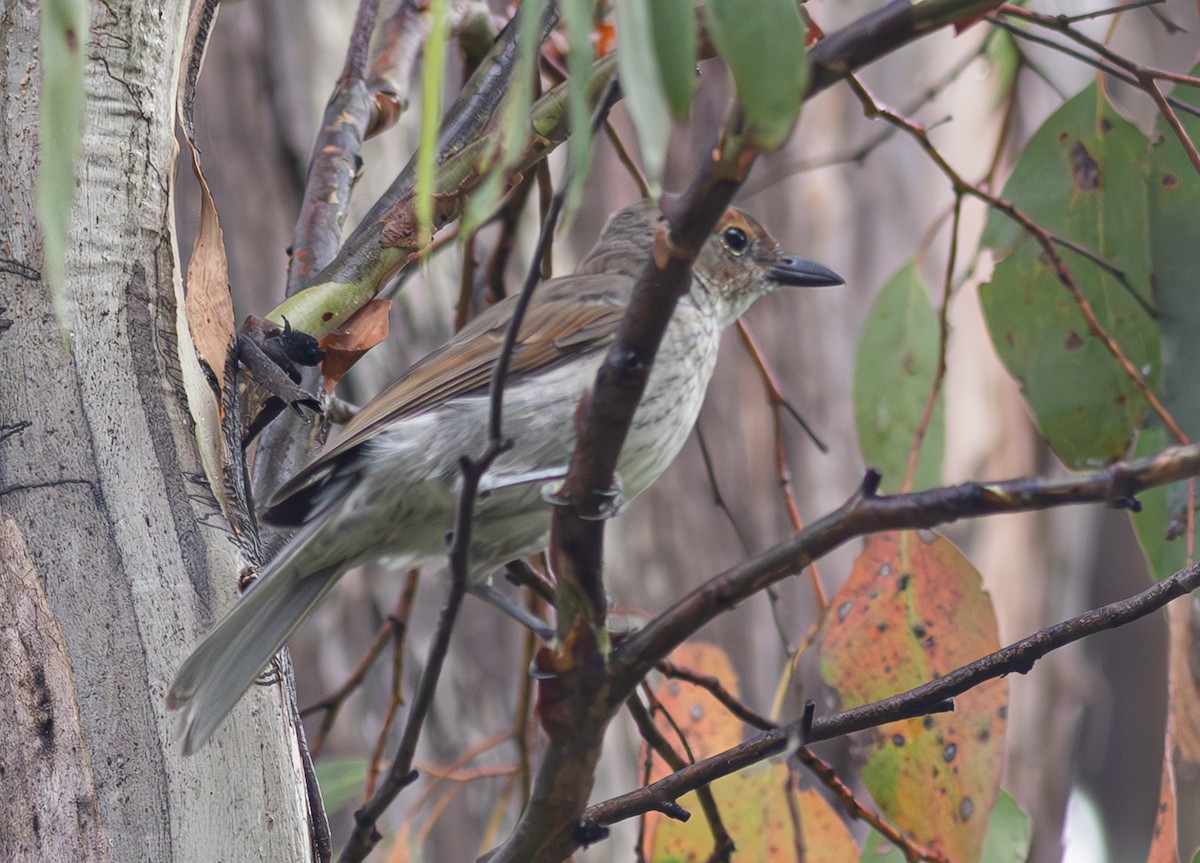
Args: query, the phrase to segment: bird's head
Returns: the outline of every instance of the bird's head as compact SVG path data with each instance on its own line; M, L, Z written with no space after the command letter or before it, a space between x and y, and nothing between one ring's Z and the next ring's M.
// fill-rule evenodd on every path
M819 264L798 256L783 253L780 246L764 227L743 211L730 207L722 216L698 256L693 270L697 284L692 291L703 290L714 306L722 325L727 325L746 311L756 300L780 286L821 286L842 284L844 280L835 272Z
M726 326L743 313L760 297L780 286L817 286L842 284L844 280L830 269L798 256L784 254L775 240L764 227L743 211L730 207L721 217L695 262L691 302L713 308L722 326ZM616 212L609 220L596 244L580 266L578 273L610 273L637 277L653 250L655 232L661 213L658 203L649 198Z

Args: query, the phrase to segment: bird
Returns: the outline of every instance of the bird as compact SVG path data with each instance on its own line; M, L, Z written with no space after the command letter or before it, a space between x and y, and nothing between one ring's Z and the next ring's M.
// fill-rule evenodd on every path
M419 361L355 415L338 439L275 491L262 515L267 523L296 530L235 605L182 664L165 698L169 708L179 711L184 754L202 747L291 635L351 567L382 559L403 568L445 557L462 483L461 459L483 453L489 441L489 383L516 300L512 296L491 306L437 349ZM574 412L581 397L591 386L626 309L637 277L651 257L656 225L662 214L658 201L646 198L613 214L573 274L541 282L533 294L513 349L503 398L502 428L511 445L493 461L480 482L471 532L469 590L529 624L528 615L490 589L490 574L505 564L533 554L547 546L554 490L566 473L574 445ZM618 508L650 485L676 457L694 426L715 364L722 330L776 287L839 285L843 278L813 261L784 253L765 228L743 211L729 207L697 254L689 291L677 302L617 462Z

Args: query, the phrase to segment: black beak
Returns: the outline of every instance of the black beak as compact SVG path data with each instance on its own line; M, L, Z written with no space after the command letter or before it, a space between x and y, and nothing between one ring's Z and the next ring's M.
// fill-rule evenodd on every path
M797 256L789 255L777 258L768 275L778 283L791 286L828 286L844 284L844 279L833 271L817 263Z

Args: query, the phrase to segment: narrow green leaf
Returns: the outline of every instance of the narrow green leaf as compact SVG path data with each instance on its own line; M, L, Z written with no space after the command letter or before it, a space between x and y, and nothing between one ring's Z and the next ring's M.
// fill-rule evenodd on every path
M1145 175L1147 141L1140 131L1115 112L1095 83L1057 109L1028 144L1002 193L1046 229L1095 253L1120 271L1120 278L1083 255L1059 246L1059 252L1104 329L1152 387L1160 373L1158 329L1150 311L1150 268ZM1148 409L1133 380L1089 328L1087 322L1035 241L998 213L992 213L981 241L1000 257L991 282L981 287L983 310L998 356L1022 385L1023 394L1043 435L1057 454L1072 468L1089 468L1108 463L1126 453Z
M617 60L619 78L626 106L638 135L644 170L653 195L658 196L670 129L670 112L656 57L649 0L616 0L618 31Z
M673 116L681 120L687 117L692 96L697 85L697 42L695 12L691 0L656 0L649 5L655 53L665 95Z
M861 448L866 462L883 473L883 488L891 493L901 488L918 425L933 385L937 365L939 330L936 313L914 262L909 262L893 275L875 301L864 324L855 359L853 397L856 424ZM926 488L938 485L944 450L945 428L943 397L939 394L919 453L913 488Z
M36 188L36 206L43 236L43 273L51 288L56 315L64 333L69 333L69 316L65 284L65 259L71 212L76 188L75 159L82 141L85 100L84 81L85 50L88 37L88 8L85 0L44 0L41 6L40 39L40 59L42 83L39 124L39 163Z
M418 243L423 246L429 242L434 222L433 209L438 136L442 111L442 98L445 82L445 60L446 56L448 4L447 0L429 0L430 29L424 46L423 63L421 128L415 188L416 192L415 209L419 234Z
M315 766L316 776L326 810L332 814L354 801L361 792L367 773L368 765L366 760L361 758L344 759L318 762Z
M997 105L1006 99L1015 83L1022 60L1021 53L1015 37L1008 30L992 29L987 34L985 44L985 54L991 66L991 72L996 81L995 92Z
M753 143L765 149L775 149L784 143L796 122L806 83L808 69L804 43L806 31L794 0L704 0L708 32L717 50L732 72L739 100L745 113Z
M569 76L567 82L568 91L567 100L570 135L569 154L571 173L565 206L568 216L578 208L589 169L591 154L591 114L588 97L588 78L593 58L591 35L596 0L563 0L561 6L568 39L567 67Z

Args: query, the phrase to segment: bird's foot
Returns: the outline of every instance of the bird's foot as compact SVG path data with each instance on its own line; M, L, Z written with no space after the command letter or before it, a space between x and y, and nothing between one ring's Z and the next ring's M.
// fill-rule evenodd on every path
M605 520L619 515L630 502L623 492L623 484L619 474L614 474L613 485L607 489L590 491L582 500L569 499L564 493L562 483L548 483L543 487L542 496L546 502L556 506L571 506L582 520Z

